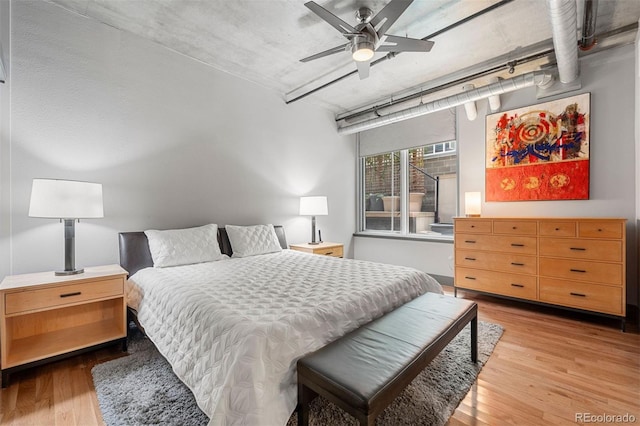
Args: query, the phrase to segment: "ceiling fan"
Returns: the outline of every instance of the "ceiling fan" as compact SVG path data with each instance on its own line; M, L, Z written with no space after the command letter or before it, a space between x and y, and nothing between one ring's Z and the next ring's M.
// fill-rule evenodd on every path
M389 29L414 0L392 0L379 12L375 16L372 10L366 7L359 8L355 15L359 23L354 27L350 25L313 1L306 2L305 6L340 32L349 42L341 45L299 60L303 63L344 51L351 51L353 59L356 63L360 79L366 79L369 75L370 61L376 52L430 52L434 42L386 34Z

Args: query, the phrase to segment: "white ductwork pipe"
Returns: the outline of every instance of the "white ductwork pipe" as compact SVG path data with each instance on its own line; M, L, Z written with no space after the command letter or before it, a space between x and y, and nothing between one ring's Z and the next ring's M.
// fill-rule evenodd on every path
M553 81L553 74L549 71L534 71L513 78L499 81L495 83L430 102L400 111L392 113L382 117L371 119L352 125L338 128L338 134L343 135L352 134L420 116L455 107L492 96L510 92L535 85L543 88L551 85Z
M477 110L476 106L475 101L471 101L473 102L468 102L464 104L465 111L468 119L471 121L475 120L477 117ZM462 89L465 91L469 91L474 89L476 87L472 84L465 84Z
M567 84L572 82L578 78L579 72L577 38L577 9L575 0L547 0L548 11L552 28L552 35L559 75L559 80L563 83Z
M488 101L491 112L495 112L499 110L501 105L500 95L493 95L488 98ZM491 84L492 83L495 83L501 80L497 77L493 77L489 80Z

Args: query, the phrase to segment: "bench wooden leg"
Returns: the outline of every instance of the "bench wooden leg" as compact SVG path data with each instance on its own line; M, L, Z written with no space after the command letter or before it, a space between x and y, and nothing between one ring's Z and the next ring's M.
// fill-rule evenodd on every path
M478 353L478 349L477 326L477 316L471 320L471 358L473 363L477 362Z
M298 426L308 426L309 422L309 404L317 395L317 393L298 382Z

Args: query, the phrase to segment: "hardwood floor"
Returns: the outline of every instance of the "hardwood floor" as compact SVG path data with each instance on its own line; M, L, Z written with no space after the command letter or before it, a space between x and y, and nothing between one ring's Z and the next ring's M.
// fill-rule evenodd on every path
M476 300L480 309L480 320L502 324L504 333L477 381L451 417L448 425L563 425L576 424L576 415L633 415L640 424L640 336L637 329L629 326L627 333L621 333L617 321L472 294L459 292L458 296ZM0 391L0 425L103 425L90 371L95 364L123 356L116 346L13 374L10 386Z

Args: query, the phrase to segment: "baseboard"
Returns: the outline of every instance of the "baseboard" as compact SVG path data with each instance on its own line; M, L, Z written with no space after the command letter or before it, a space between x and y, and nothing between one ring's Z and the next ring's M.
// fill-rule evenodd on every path
M451 286L453 287L454 283L454 278L452 277L439 275L433 274L428 274L432 277L442 285Z

